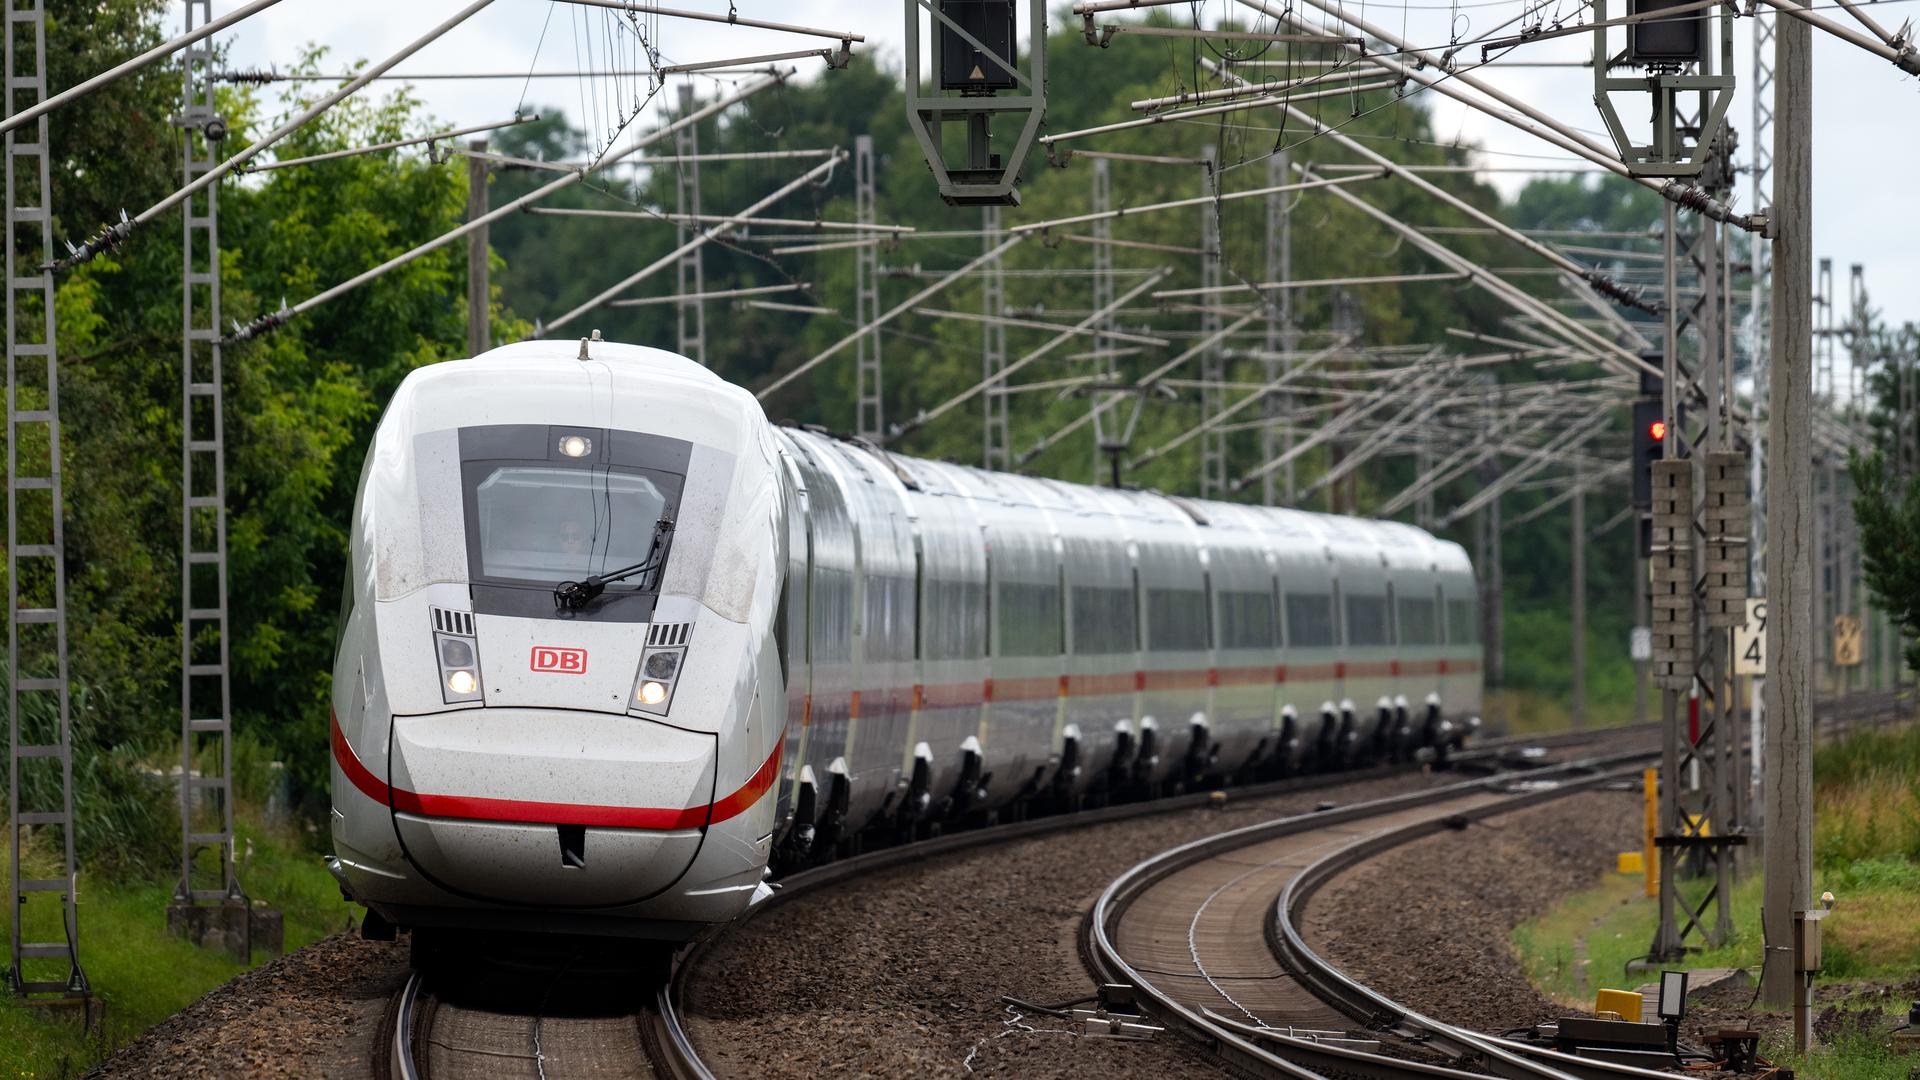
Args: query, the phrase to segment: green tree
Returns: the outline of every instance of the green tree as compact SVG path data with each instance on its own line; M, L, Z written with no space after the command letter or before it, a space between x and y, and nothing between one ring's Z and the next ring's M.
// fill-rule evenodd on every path
M1920 461L1920 423L1914 415L1915 382L1920 376L1920 328L1909 322L1896 329L1887 328L1871 315L1856 347L1871 368L1867 392L1872 405L1867 419L1874 450L1850 455L1849 470L1855 486L1853 504L1867 583L1877 601L1906 639L1904 659L1908 667L1920 671L1920 543L1920 474L1914 466Z

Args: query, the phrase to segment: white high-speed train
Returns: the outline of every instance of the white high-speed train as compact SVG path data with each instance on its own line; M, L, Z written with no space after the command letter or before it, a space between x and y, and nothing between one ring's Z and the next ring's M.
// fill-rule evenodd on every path
M764 892L770 862L827 858L877 833L897 836L979 816L1391 756L1443 753L1478 722L1481 663L1473 572L1462 549L1406 525L1095 488L908 458L824 433L770 426L753 396L672 352L599 342L527 342L411 373L381 419L359 485L332 692L334 870L351 897L369 908L369 934L397 926L559 931L676 940L738 913Z

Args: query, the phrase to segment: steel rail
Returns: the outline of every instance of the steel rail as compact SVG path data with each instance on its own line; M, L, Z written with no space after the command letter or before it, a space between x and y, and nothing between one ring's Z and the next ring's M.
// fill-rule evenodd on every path
M393 1028L387 1047L387 1075L390 1080L421 1080L421 1074L412 1044L412 1031L415 1021L415 1014L424 977L417 971L410 973L391 1009Z
M961 831L870 852L800 871L777 881L773 895L756 904L730 922L710 927L692 940L676 958L671 978L657 997L655 1010L661 1031L683 1050L681 1077L711 1078L685 1029L678 1003L685 1000L685 987L712 948L727 935L769 911L819 891L865 875L974 848L1143 817L1211 806L1215 793L1204 791L1192 794L1118 804ZM1506 755L1531 749L1576 745L1599 738L1633 732L1652 733L1658 725L1641 724L1613 728L1563 732L1542 736L1498 736L1448 755L1452 767L1503 761ZM1392 765L1380 764L1361 769L1311 773L1231 789L1240 800L1308 792L1326 787L1387 777L1396 773Z
M1324 856L1287 882L1266 923L1268 943L1285 968L1314 989L1315 994L1348 1015L1363 1018L1441 1048L1457 1058L1474 1060L1497 1076L1515 1080L1597 1080L1670 1078L1672 1074L1524 1046L1511 1040L1491 1037L1427 1017L1356 981L1319 956L1306 943L1294 921L1311 896L1340 873L1380 853L1440 830L1445 822L1432 819L1371 837ZM1461 816L1476 819L1532 805L1616 779L1631 778L1631 770L1602 773L1546 791L1537 791L1466 812ZM1611 763L1599 758L1593 764L1617 764L1658 756L1658 750L1616 755Z
M1600 1059L1580 1057L1502 1037L1477 1033L1427 1017L1352 979L1312 950L1294 922L1313 894L1344 871L1382 852L1440 830L1443 821L1420 822L1368 838L1324 856L1290 879L1272 908L1265 928L1270 948L1292 975L1312 985L1317 995L1350 1016L1376 1024L1384 1021L1428 1044L1446 1048L1459 1057L1472 1059L1498 1076L1522 1080L1547 1077L1581 1080L1652 1080L1673 1074ZM1837 727L1840 735L1848 734L1854 700L1881 725L1901 719L1898 708L1881 710L1900 698L1897 691L1824 700L1814 728ZM1630 772L1596 775L1583 782L1467 811L1463 816L1479 819L1621 777L1631 777ZM1636 756L1636 752L1612 756L1617 764Z
M1302 1065L1288 1060L1280 1050L1258 1046L1251 1036L1181 1003L1124 958L1112 932L1128 908L1155 884L1195 864L1264 841L1481 794L1494 785L1515 780L1579 773L1657 757L1657 750L1645 749L1616 753L1470 781L1252 825L1180 845L1140 862L1114 880L1095 902L1083 925L1084 952L1103 981L1128 983L1153 1004L1155 1015L1172 1021L1230 1063L1260 1075L1297 1076ZM1465 812L1469 817L1503 812L1564 795L1614 778L1601 772L1542 790L1525 791ZM1350 1051L1342 1073L1394 1079L1435 1074L1403 1060ZM1385 835L1394 836L1441 828L1443 819L1437 818ZM1317 868L1338 855L1377 844L1377 838L1347 847L1313 864ZM1535 1071L1516 1075L1572 1080L1559 1071ZM1302 980L1318 997L1327 997L1311 979ZM1293 893L1296 877L1282 892L1282 903ZM1513 1053L1488 1046L1485 1052L1491 1056ZM1289 1041L1282 1049L1300 1050Z

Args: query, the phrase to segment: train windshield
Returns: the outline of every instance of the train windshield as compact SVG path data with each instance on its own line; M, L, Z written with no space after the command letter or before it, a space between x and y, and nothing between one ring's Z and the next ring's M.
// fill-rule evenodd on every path
M486 474L473 489L482 577L553 584L628 568L648 560L657 522L674 514L674 485L666 478L608 466L577 468L502 463ZM636 589L639 579L630 579L625 586Z

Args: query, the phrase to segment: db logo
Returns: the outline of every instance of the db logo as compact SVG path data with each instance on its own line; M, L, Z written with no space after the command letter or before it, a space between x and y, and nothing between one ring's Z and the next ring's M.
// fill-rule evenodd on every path
M587 650L575 648L537 647L532 648L531 661L531 670L535 672L554 672L568 674L585 674L587 662Z

